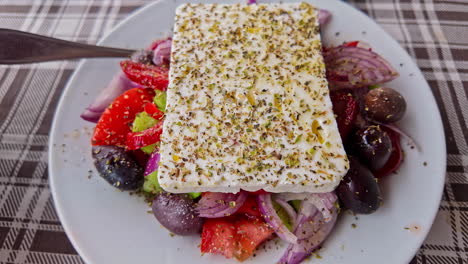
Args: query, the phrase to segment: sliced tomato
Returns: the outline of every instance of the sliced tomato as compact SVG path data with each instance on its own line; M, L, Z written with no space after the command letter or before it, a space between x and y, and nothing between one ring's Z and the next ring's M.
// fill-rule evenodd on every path
M161 111L156 105L152 103L153 104L146 104L144 107L144 111L150 115L152 117L158 120L162 119L163 115L164 117L164 112Z
M274 231L263 221L258 218L257 219L239 218L236 222L237 231L236 238L238 244L235 256L238 260L243 261L247 259L252 256L255 250L258 246L272 235Z
M359 41L353 41L344 43L343 44L342 46L351 47L357 47L359 43Z
M261 214L258 208L258 204L255 195L249 195L244 203L236 212L236 214L244 214L250 216L257 217L261 217Z
M201 253L209 253L220 254L228 258L232 258L236 250L236 227L232 218L220 218L206 219L203 225L201 245Z
M150 128L140 132L129 132L127 135L126 146L127 150L133 150L137 149L156 143L160 141L160 137L162 132L162 128L163 122L161 121L154 126Z
M392 145L392 151L389 158L387 162L383 167L373 173L376 178L381 178L386 176L395 171L399 168L403 160L404 155L401 146L400 135L394 131L383 126L380 127L389 135Z
M92 145L114 145L124 147L126 144L126 139L127 135L131 130L131 126L137 113L142 112L146 104L151 103L154 96L154 92L152 89L138 88L134 88L127 91L115 99L113 103L106 109L100 118L94 130L94 133L92 139Z
M332 100L334 114L335 114L338 127L342 140L345 141L348 135L352 128L354 120L356 119L358 112L358 103L350 93L346 92L340 92L334 92L330 94L331 102Z
M120 65L123 71L130 80L146 87L151 88L158 90L165 91L168 85L168 68L134 62L130 60L125 60L120 62Z
M204 222L202 234L201 251L203 253L209 253L220 254L228 258L234 257L241 261L245 260L253 254L258 245L270 237L274 231L260 218L251 218L238 215L233 217L228 217L208 219Z

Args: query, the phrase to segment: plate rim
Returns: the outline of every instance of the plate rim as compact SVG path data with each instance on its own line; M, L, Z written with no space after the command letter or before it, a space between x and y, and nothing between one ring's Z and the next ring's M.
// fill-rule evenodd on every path
M440 207L444 188L445 188L446 170L447 163L446 138L440 110L433 92L424 75L412 56L410 56L407 50L401 46L399 42L392 36L374 19L356 7L346 2L338 0L334 0L338 5L347 6L357 11L361 15L366 16L369 21L377 26L382 32L387 37L395 44L399 46L404 53L411 59L411 64L421 73L431 95L431 100L437 111L438 115L433 117L434 121L439 124L437 127L441 136L440 141L445 150L441 155L442 158L440 167L442 171L435 173L441 175L436 179L439 179L439 192L434 194L438 201L437 205L429 210L431 213L430 226L421 231L418 241L414 244L416 247L406 251L408 255L407 260L408 264L418 251L431 230ZM76 239L71 227L64 215L61 202L56 191L57 187L54 174L51 169L55 163L53 151L53 139L56 138L59 110L62 109L65 103L65 95L72 89L72 85L84 66L88 59L82 59L78 64L73 73L69 78L66 85L63 90L53 116L53 120L51 124L48 147L48 177L51 194L55 209L61 224L66 234L74 248L85 263L92 263L91 258L79 244ZM109 37L130 21L137 17L153 6L169 0L156 0L148 4L142 6L136 9L121 21L116 24L112 29L100 38L96 45L102 44Z

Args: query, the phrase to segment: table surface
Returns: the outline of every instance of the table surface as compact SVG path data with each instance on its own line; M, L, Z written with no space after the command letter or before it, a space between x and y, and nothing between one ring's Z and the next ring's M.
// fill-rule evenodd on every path
M68 79L77 66L76 60L67 62L36 64L8 67L0 66L0 263L83 263L66 236L55 211L48 183L47 164L47 144L52 119L59 98ZM430 234L411 263L468 263L468 55L468 0L356 0L349 2L370 15L406 49L419 65L435 96L443 119L447 146L447 171L446 184L440 209ZM115 25L133 11L152 0L105 0L101 1L85 0L0 0L0 27L17 29L85 43L95 43Z

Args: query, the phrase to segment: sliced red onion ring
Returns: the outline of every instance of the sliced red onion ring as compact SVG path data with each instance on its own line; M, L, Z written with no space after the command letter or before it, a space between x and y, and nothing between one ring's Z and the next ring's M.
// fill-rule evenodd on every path
M203 195L198 204L196 209L200 217L211 218L218 218L228 216L234 213L243 205L247 198L248 194L247 192L242 191L236 194L228 193L207 193Z
M248 0L247 3L249 5L253 4L257 4L257 0Z
M296 222L297 214L293 207L287 202L283 200L279 199L275 199L273 200L277 203L285 210L289 217L291 221L293 228L296 224Z
M324 9L319 9L318 14L318 21L320 26L326 25L330 20L332 15L331 14L328 10Z
M282 257L279 262L281 264L299 264L323 243L330 233L334 226L336 222L338 214L338 208L333 208L331 215L331 219L327 222L323 220L323 216L319 213L314 214L309 211L308 215L312 215L306 218L302 223L296 227L295 233L298 234L305 232L310 236L304 239L300 239L297 244L290 244Z
M297 236L299 240L306 239L312 236L314 232L316 232L317 227L319 227L323 223L323 216L315 206L311 203L304 199L301 203L301 208L298 215L297 224L294 228L294 232ZM320 220L321 222L314 220Z
M153 152L147 162L144 174L144 176L146 176L157 170L159 165L160 157L159 151L154 151L156 152Z
M344 88L353 88L366 86L380 84L393 80L398 76L398 72L391 66L389 62L373 51L366 44L361 44L356 47L343 45L325 49L324 56L326 67L328 80L331 88L337 89Z
M90 122L97 122L102 114L109 105L120 95L124 92L132 88L139 87L139 85L135 83L128 79L124 73L120 71L118 74L116 74L106 88L102 90L90 106L88 106L85 110L80 116L83 119Z
M257 198L259 209L263 216L265 220L273 229L280 238L288 242L293 244L297 243L297 237L290 231L288 229L278 215L274 209L272 199L270 194L263 194L257 196Z
M408 142L411 145L415 147L418 152L421 152L421 148L411 136L403 131L395 125L393 124L385 124L380 122L374 121L372 121L372 122L385 127L399 134L405 138Z
M172 40L173 39L169 38L168 39L161 41L154 49L152 62L157 66L160 66L164 64L168 65L170 62Z
M328 193L310 194L309 194L303 202L310 203L317 208L319 212L323 215L323 219L327 222L331 220L331 216L333 209L336 209L334 205L337 199L337 196L332 192Z
M317 208L323 215L326 222L331 218L331 212L335 207L335 203L337 200L337 196L333 191L328 193L282 193L278 194L278 199L281 199L285 201L297 200L301 200L311 204Z
M96 123L98 122L100 117L102 114L102 112L96 112L92 111L87 108L82 112L82 113L80 116L83 120L94 123Z

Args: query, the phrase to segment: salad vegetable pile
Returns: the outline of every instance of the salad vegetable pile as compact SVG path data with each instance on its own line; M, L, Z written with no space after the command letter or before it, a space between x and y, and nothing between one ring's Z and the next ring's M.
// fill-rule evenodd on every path
M387 61L372 50L367 44L360 41L346 42L339 46L323 48L323 52L334 111L340 133L350 160L350 170L333 193L268 193L264 191L231 193L199 193L173 194L166 192L159 186L157 176L159 159L158 146L165 116L166 92L170 62L171 38L154 42L148 49L140 51L131 58L120 63L121 70L82 115L83 119L97 123L92 138L92 154L97 171L108 182L120 190L139 190L151 201L153 214L159 222L171 232L178 235L201 234L201 252L219 254L242 261L252 256L260 244L276 235L290 245L278 263L299 264L319 247L333 229L340 212L340 208L347 209L357 214L370 214L377 210L382 200L377 178L385 177L398 169L403 159L400 143L401 130L393 124L405 114L406 104L404 98L395 90L381 85L396 78L399 74ZM322 24L330 19L329 12L322 10L319 15Z

